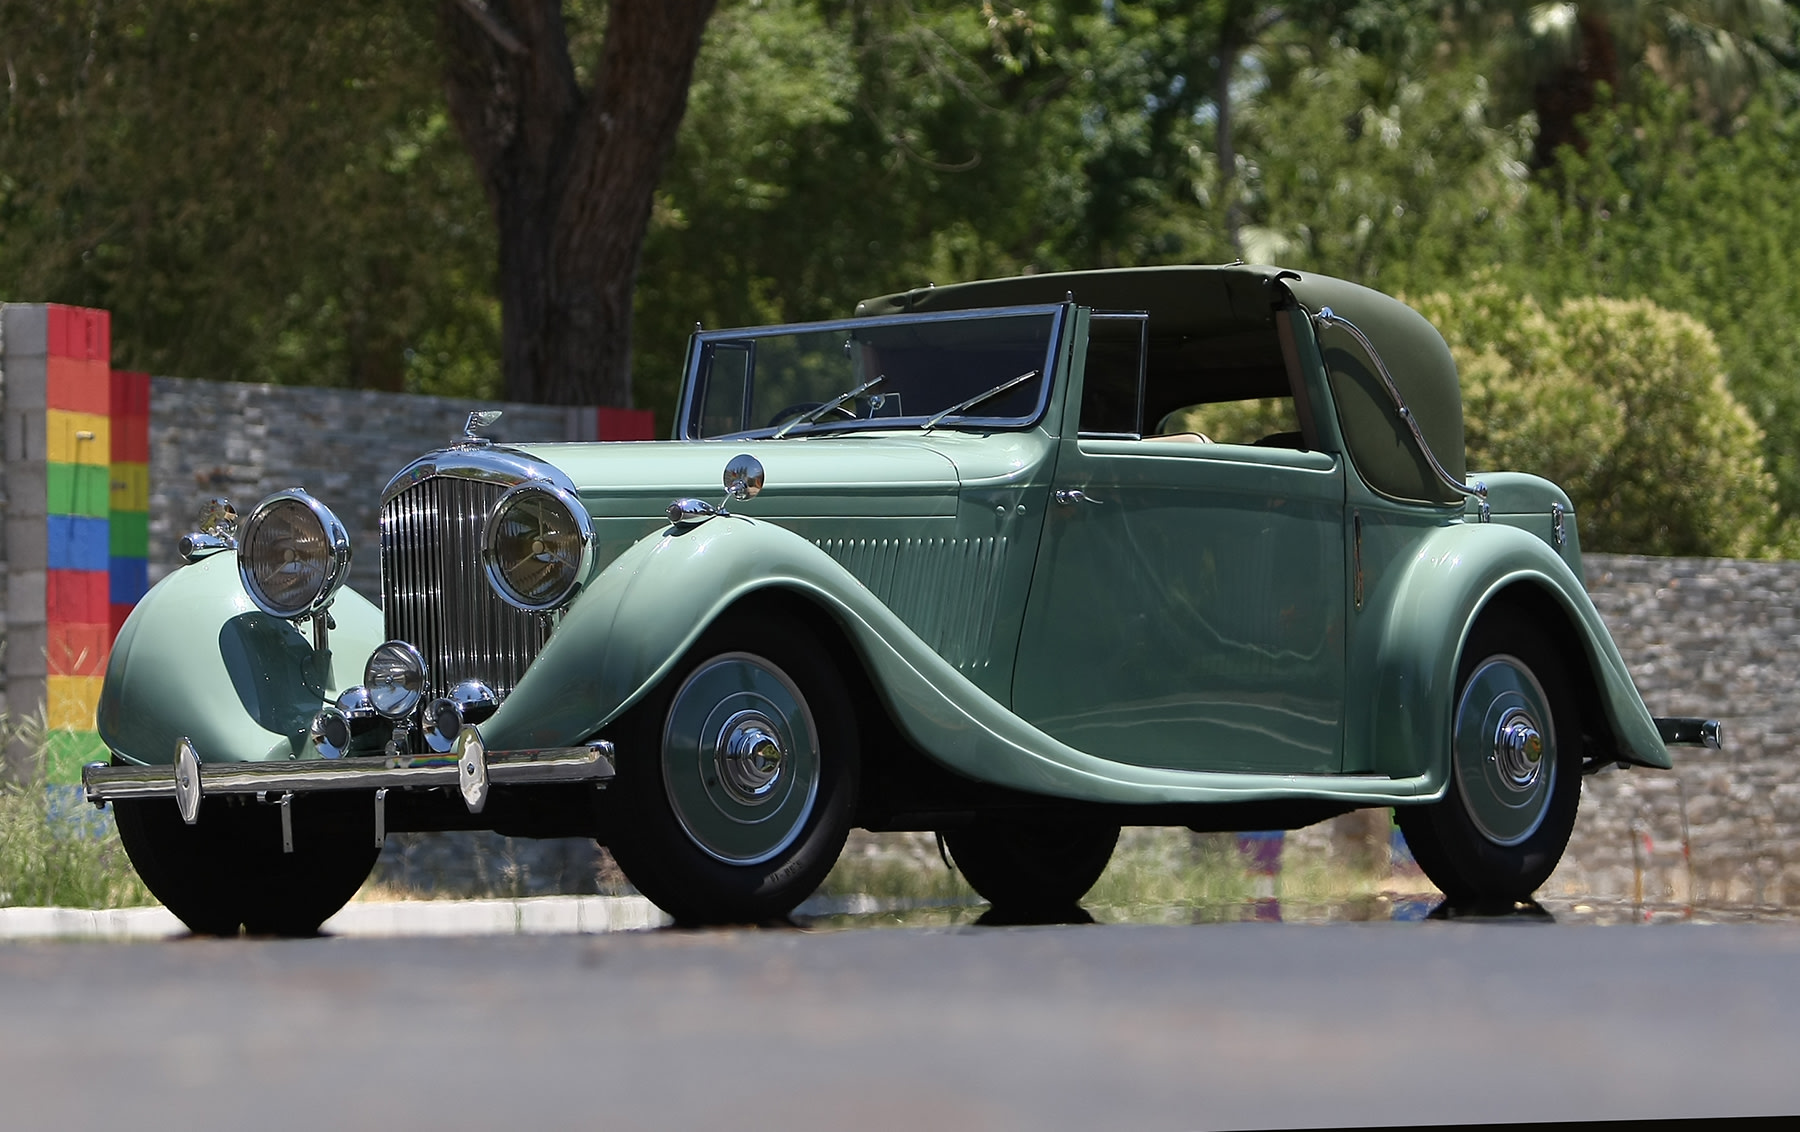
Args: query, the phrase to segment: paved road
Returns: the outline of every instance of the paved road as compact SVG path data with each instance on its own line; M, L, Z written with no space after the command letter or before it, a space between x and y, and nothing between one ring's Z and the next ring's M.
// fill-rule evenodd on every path
M0 1123L9 1128L722 1128L871 1129L1209 1128L1800 1113L1800 928L1787 924L1614 927L1459 922L1412 924L1150 926L630 933L606 936L0 944Z

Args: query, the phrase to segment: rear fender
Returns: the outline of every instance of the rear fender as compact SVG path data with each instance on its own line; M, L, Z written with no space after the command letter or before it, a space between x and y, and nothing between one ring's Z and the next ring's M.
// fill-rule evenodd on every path
M1526 530L1495 524L1452 524L1430 535L1393 584L1384 586L1388 604L1364 612L1381 626L1375 633L1360 633L1349 670L1369 674L1348 698L1346 727L1347 763L1397 777L1425 776L1441 784L1448 770L1448 744L1458 662L1469 631L1490 603L1513 587L1527 585L1549 600L1567 621L1568 634L1579 643L1579 655L1570 659L1586 665L1617 749L1598 753L1604 761L1620 760L1663 769L1673 765L1616 646L1584 588L1566 563L1540 538Z

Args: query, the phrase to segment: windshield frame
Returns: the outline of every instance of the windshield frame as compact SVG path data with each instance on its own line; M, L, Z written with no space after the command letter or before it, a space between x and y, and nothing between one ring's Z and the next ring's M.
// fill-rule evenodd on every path
M1044 418L1057 380L1065 335L1072 322L1073 303L1060 303L966 309L927 313L913 313L696 332L691 338L676 418L677 440L750 439L772 437L778 427L760 427L709 437L696 437L700 378L713 344L748 345L754 357L755 342L760 339L799 334L849 332L872 328L981 320L999 317L1050 316L1051 323L1038 398L1029 414L1017 416L994 416L975 413L944 418L933 429L1019 430L1033 427ZM876 431L921 431L934 412L894 417L881 417L851 421L833 419L800 426L789 431L783 439L813 435Z

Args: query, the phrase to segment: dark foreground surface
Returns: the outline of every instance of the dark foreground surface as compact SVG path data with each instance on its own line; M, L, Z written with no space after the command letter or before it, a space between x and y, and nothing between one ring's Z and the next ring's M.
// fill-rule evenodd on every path
M20 943L0 945L0 1123L9 1128L795 1128L1205 1128L1766 1115L1800 1113L1800 926L1781 924L1573 928L1552 922L1507 921L1304 925L1099 926L868 931L749 931L462 939L177 940L165 943Z

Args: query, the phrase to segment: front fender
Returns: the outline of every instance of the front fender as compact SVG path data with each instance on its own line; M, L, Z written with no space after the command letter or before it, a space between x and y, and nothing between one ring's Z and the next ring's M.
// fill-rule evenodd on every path
M829 555L799 535L770 523L728 516L685 530L666 528L634 544L591 582L495 715L481 725L484 740L493 748L560 746L590 738L648 693L722 611L752 592L773 587L803 594L834 616L867 668L897 727L928 756L970 777L1034 793L1119 803L1234 802L1279 798L1313 798L1382 806L1416 799L1423 783L1362 777L1225 774L1119 764L1070 748L1022 720L958 672Z
M1397 777L1424 775L1441 783L1447 771L1456 675L1463 644L1480 611L1502 591L1519 584L1532 586L1560 607L1581 647L1621 759L1666 770L1672 763L1623 660L1583 585L1561 557L1532 532L1495 524L1452 524L1431 534L1385 592L1388 601L1361 614L1375 623L1376 631L1360 633L1349 671L1366 675L1348 695L1346 737L1349 762Z
M336 623L325 654L315 652L308 634L257 609L242 588L235 552L221 552L172 572L142 599L123 625L110 655L97 712L98 733L112 752L138 764L170 764L179 738L189 737L204 762L256 762L304 756L311 718L341 690L361 681L363 662L384 637L381 611L347 587L339 591L330 610Z

